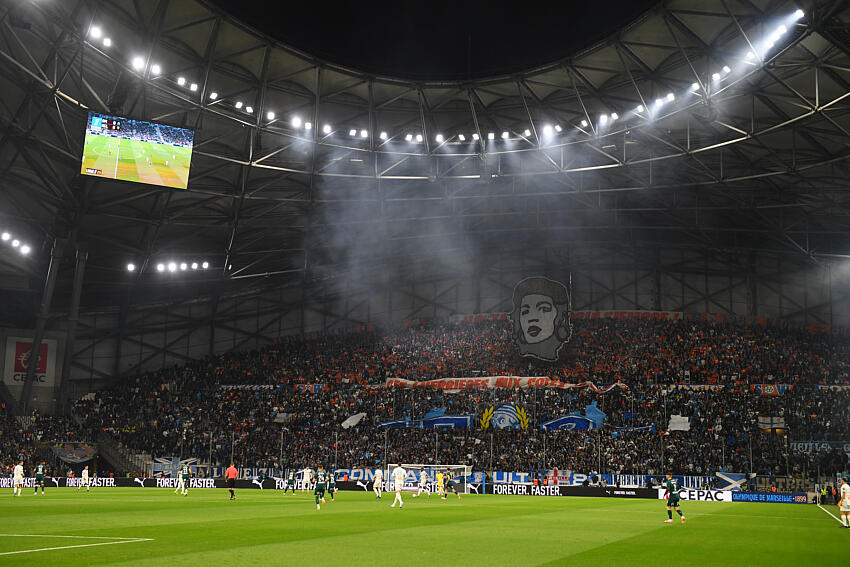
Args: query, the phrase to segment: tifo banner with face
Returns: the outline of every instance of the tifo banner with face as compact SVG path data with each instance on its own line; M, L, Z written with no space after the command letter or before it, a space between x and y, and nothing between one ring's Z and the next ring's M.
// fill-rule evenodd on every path
M490 376L492 377L468 378L447 378L424 381L417 381L398 378L387 378L384 387L392 388L415 389L413 388L437 389L449 392L455 392L466 389L521 388L553 388L562 389L587 388L599 393L605 393L615 388L628 389L628 386L621 382L608 385L598 386L590 382L571 384L562 382L545 377Z
M7 337L6 344L5 369L3 376L3 382L10 387L23 387L30 365L35 365L33 379L36 386L52 388L56 386L56 363L57 341L53 339L44 339L41 343L38 356L32 356L32 339L19 337Z
M510 314L513 340L520 355L547 361L554 361L558 359L560 351L572 336L572 326L570 322L570 295L566 286L562 283L543 277L530 277L517 282L512 295L512 310Z
M56 443L51 448L54 454L64 462L75 464L85 462L91 460L97 454L97 450L94 445L82 443Z

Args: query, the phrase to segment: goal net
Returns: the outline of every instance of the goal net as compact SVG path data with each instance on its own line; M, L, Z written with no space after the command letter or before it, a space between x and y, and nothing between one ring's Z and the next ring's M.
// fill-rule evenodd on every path
M415 477L414 481L410 480L411 476L408 473L408 482L411 488L418 487L419 479L424 472L427 476L427 483L432 493L437 493L437 477L438 473L443 474L445 478L449 474L454 481L457 492L465 494L469 493L469 478L472 474L472 466L463 464L453 464L414 463L399 465L410 473L414 473ZM447 479L443 482L446 489ZM391 464L390 471L395 466Z

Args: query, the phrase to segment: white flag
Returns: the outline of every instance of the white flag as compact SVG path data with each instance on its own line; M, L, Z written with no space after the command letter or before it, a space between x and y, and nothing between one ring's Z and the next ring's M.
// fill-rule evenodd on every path
M673 414L670 418L668 426L668 431L690 431L690 417L682 416L677 414Z
M353 415L346 419L342 424L342 429L348 429L358 424L367 414L361 412Z

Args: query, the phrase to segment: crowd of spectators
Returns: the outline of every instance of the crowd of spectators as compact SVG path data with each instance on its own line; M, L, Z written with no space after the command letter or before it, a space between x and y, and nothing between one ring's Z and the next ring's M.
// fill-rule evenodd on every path
M825 474L847 469L847 457L840 448L818 453L799 453L789 450L789 441L850 441L846 411L850 404L850 392L825 390L817 385L848 385L850 342L825 335L684 321L598 320L577 323L568 353L554 364L519 358L510 342L509 325L502 321L406 329L383 333L375 331L282 341L258 351L229 353L129 379L77 402L75 410L84 431L107 432L129 448L159 456L192 456L219 466L234 458L245 466L284 468L321 464L345 467L371 466L385 462L464 462L480 470L528 470L544 468L589 472L709 474L719 470L768 474ZM381 387L387 378L418 380L491 375L546 376L569 383L627 384L604 394L588 389L490 389L450 393L429 389L386 389ZM476 421L469 430L385 429L377 425L390 420L418 420L435 407L444 407L447 415L473 415ZM594 402L608 416L604 427L598 430L542 432L538 426L549 419L577 411ZM529 430L481 430L477 422L484 409L509 403L525 408L530 418ZM758 416L783 417L787 426L781 434L760 431ZM691 431L667 431L670 415L690 416ZM752 384L790 384L791 388L766 396ZM347 417L363 412L367 416L351 430L339 427ZM682 383L714 385L716 389L694 390L671 387Z

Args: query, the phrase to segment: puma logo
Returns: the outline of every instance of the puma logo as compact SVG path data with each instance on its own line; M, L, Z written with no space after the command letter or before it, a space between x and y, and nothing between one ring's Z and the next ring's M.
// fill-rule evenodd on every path
M364 489L364 491L368 491L367 485L363 483L364 482L358 480L356 483L356 484Z
M59 487L59 480L55 477L51 477L52 482L53 482L56 487Z
M263 485L261 480L257 478L255 478L252 480L252 484L256 484L260 489L263 489Z
M141 479L136 477L135 479L134 477L134 482L137 483L142 487L144 487L144 479Z
M467 485L469 486L470 491L474 491L477 495L479 492L480 485L471 483Z

